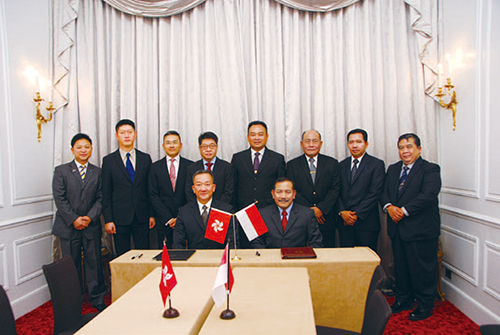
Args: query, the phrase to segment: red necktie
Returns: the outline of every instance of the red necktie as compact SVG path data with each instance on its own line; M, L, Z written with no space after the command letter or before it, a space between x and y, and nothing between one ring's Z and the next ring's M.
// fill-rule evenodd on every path
M207 171L212 171L211 169L211 165L212 167L213 163L206 163L207 169Z
M287 223L287 213L286 211L282 211L282 220L281 220L283 231L285 231Z
M176 177L175 171L175 167L174 163L175 159L170 159L171 163L170 170L170 179L173 190L175 193Z

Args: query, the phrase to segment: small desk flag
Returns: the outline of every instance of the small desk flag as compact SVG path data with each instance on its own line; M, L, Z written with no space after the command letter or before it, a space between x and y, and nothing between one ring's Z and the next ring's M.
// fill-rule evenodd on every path
M211 208L209 218L207 222L206 232L204 237L222 244L224 244L232 214L219 210L215 208Z
M162 297L163 302L165 307L166 300L172 289L176 286L177 282L170 260L165 243L163 247L162 258L162 269L161 278L159 286Z
M232 289L234 281L232 270L230 265L229 252L229 246L227 243L226 245L216 277L212 291L212 297L215 303L218 307L222 305L226 299L227 295Z
M265 233L269 231L257 208L254 203L239 211L235 214L249 241L251 241L259 236L263 235Z

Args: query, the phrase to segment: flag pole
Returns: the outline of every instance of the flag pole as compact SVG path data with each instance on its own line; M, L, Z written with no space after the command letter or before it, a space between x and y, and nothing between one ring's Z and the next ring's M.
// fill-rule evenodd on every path
M235 254L233 258L230 260L236 261L240 261L241 259L237 254L237 245L236 240L237 242L236 235L236 230L237 228L236 223L235 216L233 213L232 217L233 223L233 228L234 242L234 246Z
M229 320L235 318L236 315L235 315L234 311L230 310L229 307L230 287L230 239L228 239L227 248L228 251L226 256L227 274L227 285L226 289L227 299L227 306L226 310L222 311L220 315L220 318L225 320Z

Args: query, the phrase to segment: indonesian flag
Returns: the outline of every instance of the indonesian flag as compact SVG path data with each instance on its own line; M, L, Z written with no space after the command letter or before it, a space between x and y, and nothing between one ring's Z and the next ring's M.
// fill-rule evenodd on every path
M222 305L226 299L228 293L231 292L233 286L234 280L229 258L229 245L227 244L225 248L224 253L221 260L212 291L212 297L214 302L218 307ZM229 280L229 285L227 284Z
M167 250L165 243L163 247L162 258L162 269L161 278L160 282L159 287L162 297L164 305L165 307L166 300L172 289L176 286L177 282L176 279Z
M219 243L224 244L232 214L219 210L215 208L211 208L209 218L207 222L207 226L205 234L205 238L215 241Z
M269 231L257 208L255 204L253 203L235 214L247 237L249 241L251 241L259 236L263 235L265 233Z

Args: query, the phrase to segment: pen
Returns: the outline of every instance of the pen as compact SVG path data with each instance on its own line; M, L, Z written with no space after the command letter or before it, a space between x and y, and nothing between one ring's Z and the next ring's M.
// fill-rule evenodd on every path
M139 258L141 258L143 256L142 252L138 257Z
M132 256L131 260L132 258L132 260L138 258L139 258L143 255L142 254L138 254L133 256Z

